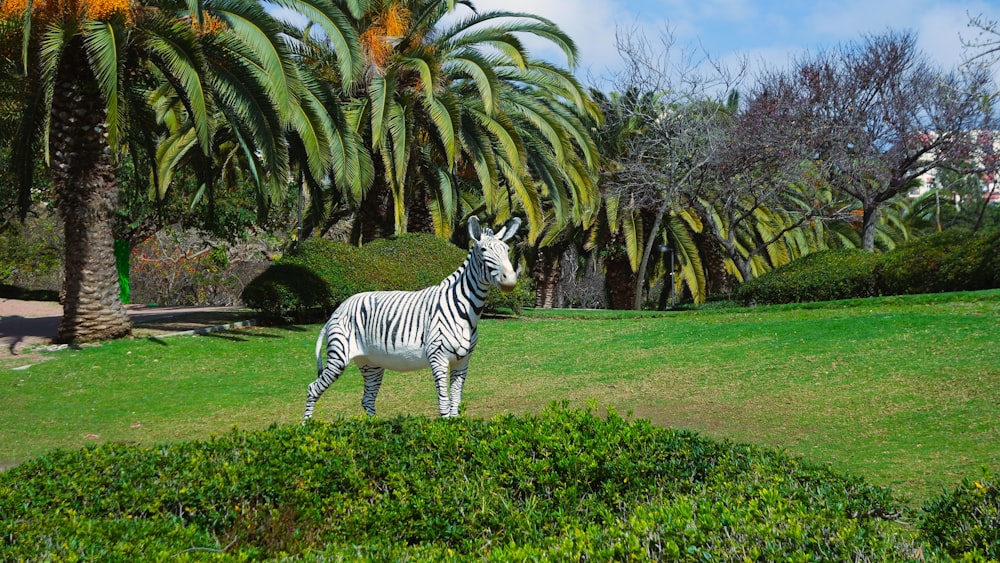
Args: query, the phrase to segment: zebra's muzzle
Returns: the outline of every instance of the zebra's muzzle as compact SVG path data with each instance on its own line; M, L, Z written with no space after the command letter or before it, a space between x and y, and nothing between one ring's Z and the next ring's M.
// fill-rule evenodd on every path
M505 268L500 277L497 284L500 290L504 292L511 292L515 287L517 283L517 273L511 268Z

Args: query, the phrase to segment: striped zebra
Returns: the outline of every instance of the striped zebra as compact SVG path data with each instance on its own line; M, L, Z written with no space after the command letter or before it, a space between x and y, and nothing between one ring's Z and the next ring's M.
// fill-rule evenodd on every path
M312 417L316 402L352 360L360 369L365 383L361 404L369 415L376 415L375 403L385 370L410 371L430 366L437 388L439 412L442 417L457 417L470 356L477 343L477 326L489 287L496 284L503 291L513 290L518 278L508 257L509 248L505 241L513 237L521 222L515 217L497 232L482 228L474 216L468 221L468 231L473 243L464 264L438 285L417 291L380 291L360 293L350 297L339 306L322 329L316 342L317 378L308 388L304 420ZM326 346L325 368L321 353L325 340Z

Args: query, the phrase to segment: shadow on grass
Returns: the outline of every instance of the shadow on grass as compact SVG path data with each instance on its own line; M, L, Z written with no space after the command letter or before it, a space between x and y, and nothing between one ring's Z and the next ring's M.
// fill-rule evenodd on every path
M292 332L302 333L303 332L308 332L312 329L302 326L298 325L275 325L267 327L285 331Z
M194 336L207 337L235 342L246 342L259 339L283 339L289 335L277 334L272 331L282 331L292 333L301 333L312 332L311 328L295 325L272 325L264 327L268 330L224 329L199 332L192 334L182 334L162 336L150 335L146 337L147 341L163 346L170 346L169 340L182 336Z
M244 331L220 330L199 335L206 337L231 341L234 342L247 342L251 339L246 336L256 336L262 338L282 338L281 336L269 334L258 334L254 335Z
M308 328L299 326L289 325L287 326L273 326L263 327L268 330L225 329L202 334L202 336L215 337L241 341L247 341L253 339L282 339L289 336L267 331L281 331L293 333L304 333L312 331Z

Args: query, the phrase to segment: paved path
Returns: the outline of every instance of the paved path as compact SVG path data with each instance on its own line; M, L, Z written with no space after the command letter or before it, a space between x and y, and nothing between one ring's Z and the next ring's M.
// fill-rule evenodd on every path
M25 301L0 298L0 357L19 354L26 347L50 344L57 333L62 314L62 306L56 302ZM127 305L127 310L135 326L135 334L143 336L195 330L252 319L252 313L244 309L229 307L151 307L140 305Z

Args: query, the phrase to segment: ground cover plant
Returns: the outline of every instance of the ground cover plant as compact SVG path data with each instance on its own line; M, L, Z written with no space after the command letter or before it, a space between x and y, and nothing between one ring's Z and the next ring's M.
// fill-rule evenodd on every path
M710 440L609 414L553 407L539 415L446 421L417 417L374 420L342 419L307 426L287 425L254 432L233 432L218 438L145 449L119 444L42 456L0 475L0 555L6 560L46 553L52 557L128 560L136 558L203 558L207 552L235 560L293 556L383 560L459 560L485 557L490 560L572 559L635 560L688 558L706 560L914 559L925 554L913 532L893 522L904 510L886 491L767 449Z
M955 539L953 531L989 530L998 509L996 481L981 477L983 466L995 472L1000 465L996 404L1000 404L1000 358L992 352L1000 306L1000 291L982 291L723 310L659 313L528 310L518 319L486 319L480 326L480 342L466 388L466 417L481 420L505 413L539 413L554 399L579 407L592 401L649 420L657 427L688 428L708 437L778 447L841 474L858 475L877 485L890 486L912 510L931 503L926 529ZM151 446L227 433L230 428L264 429L273 423L296 425L301 416L306 386L314 376L312 351L318 326L233 331L208 337L116 342L52 355L53 359L23 370L0 372L0 463L10 467L52 450L119 441ZM388 419L401 415L435 417L434 388L429 373L387 374L379 399L379 412ZM345 414L360 413L361 379L353 367L326 393L315 414L319 420L336 421ZM141 524L166 536L192 532L159 520ZM987 536L971 547L956 545L955 553L968 553L998 540ZM113 536L118 522L93 525ZM650 505L635 512L640 521L657 508ZM579 534L581 545L593 539L584 525ZM903 516L905 525L917 527L921 518Z

